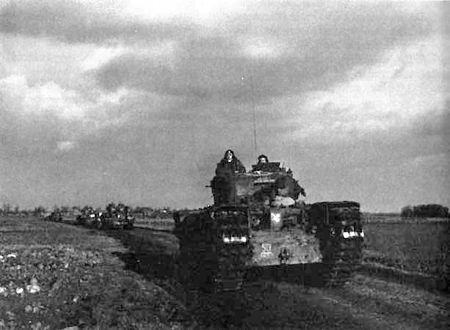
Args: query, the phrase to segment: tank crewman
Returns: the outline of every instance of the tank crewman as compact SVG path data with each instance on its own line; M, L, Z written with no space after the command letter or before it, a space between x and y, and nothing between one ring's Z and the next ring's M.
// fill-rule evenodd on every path
M232 184L230 179L237 173L245 173L246 169L235 155L233 151L229 149L225 153L224 157L217 165L216 171L216 175L212 181L211 184L213 188L214 199L216 204L225 204L229 203L233 200L235 192L234 191L234 185Z
M256 165L253 165L251 172L259 172L265 169L269 161L267 156L263 154L262 154L258 156Z
M258 164L257 162L258 166L260 164L268 163L269 161L267 156L263 154L262 154L258 156Z
M235 156L234 152L230 149L228 149L225 153L223 159L217 164L216 173L218 175L229 173L245 173L246 171L245 167L242 164L239 159Z

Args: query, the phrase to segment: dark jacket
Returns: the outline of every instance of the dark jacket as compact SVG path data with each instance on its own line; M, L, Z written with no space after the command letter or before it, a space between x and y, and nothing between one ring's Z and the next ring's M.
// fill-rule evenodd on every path
M217 165L216 171L216 175L226 174L235 173L245 173L246 171L245 167L242 164L237 158L233 156L233 159L229 162L228 163L227 159L222 159Z

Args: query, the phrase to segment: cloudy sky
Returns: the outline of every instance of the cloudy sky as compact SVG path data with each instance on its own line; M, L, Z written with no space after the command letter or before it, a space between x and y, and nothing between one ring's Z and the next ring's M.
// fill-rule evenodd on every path
M449 31L444 18L450 6L432 2L342 2L258 1L115 0L87 1L4 1L0 2L0 202L26 207L62 205L104 205L109 201L121 201L135 205L185 207L199 207L211 203L211 192L206 188L225 149L232 148L248 169L259 153L267 154L271 160L285 161L306 189L308 201L339 200L359 200L364 211L398 211L403 205L425 203L450 204L450 156L449 75L447 61Z

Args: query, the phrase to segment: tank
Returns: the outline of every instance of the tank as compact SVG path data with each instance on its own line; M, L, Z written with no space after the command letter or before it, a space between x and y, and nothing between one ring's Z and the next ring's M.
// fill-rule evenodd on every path
M307 204L299 199L300 194L305 196L305 192L289 169L284 168L277 162L253 165L252 171L245 173L234 173L218 167L210 185L214 200L214 205L198 210L174 214L175 226L174 232L179 240L178 277L181 282L192 289L201 289L221 291L236 290L240 289L248 271L256 269L282 269L286 271L298 272L299 268L311 272L310 277L320 279L320 284L328 286L341 286L351 279L353 273L361 262L362 246L364 234L362 229L359 203L352 201L338 201Z
M106 212L100 214L100 221L98 224L98 229L106 228L107 229L133 229L134 225L135 219L132 214L129 207L121 203L120 202L117 206L113 203L109 203L106 208Z
M55 209L48 217L46 217L49 221L58 222L62 222L62 215L60 210L59 209Z
M81 209L81 214L80 214L76 216L75 224L90 227L96 227L99 219L98 220L98 215L91 206L86 206Z

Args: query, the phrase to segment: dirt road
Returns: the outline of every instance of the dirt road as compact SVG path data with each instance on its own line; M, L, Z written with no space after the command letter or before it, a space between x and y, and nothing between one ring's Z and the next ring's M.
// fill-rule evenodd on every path
M254 281L246 283L242 291L236 294L226 294L220 297L202 295L194 297L190 295L186 302L198 320L200 327L209 328L243 328L342 329L448 329L450 324L448 311L450 306L450 297L443 293L425 291L415 287L358 274L351 283L340 289L329 289L305 286L295 281L278 276L263 276ZM177 249L177 240L172 234L162 231L155 231L138 228L132 231L109 233L128 246L134 252L124 258L130 268L155 281L169 292L182 299L183 295L173 278L174 256Z

